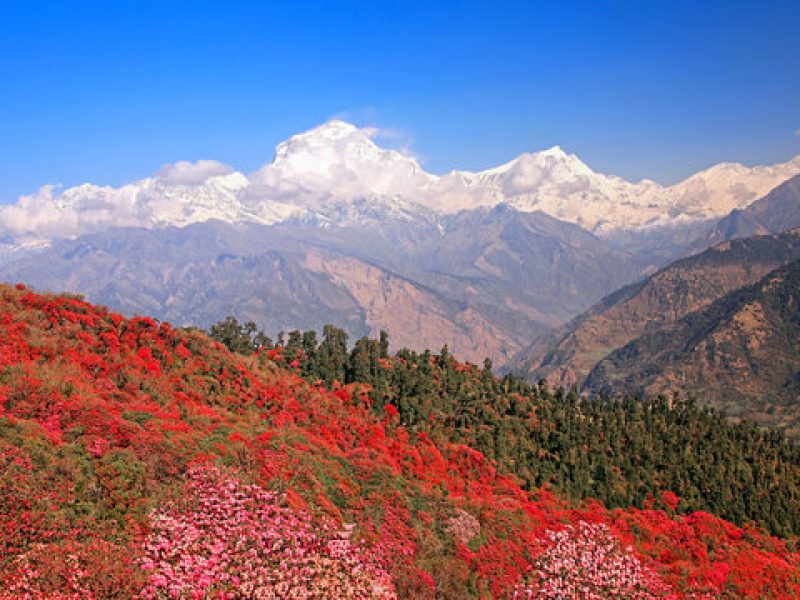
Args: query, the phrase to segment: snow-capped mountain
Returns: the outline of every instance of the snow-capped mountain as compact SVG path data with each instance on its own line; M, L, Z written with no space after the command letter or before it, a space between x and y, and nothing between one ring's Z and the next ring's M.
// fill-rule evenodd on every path
M559 146L537 153L526 153L499 167L478 173L454 172L439 179L436 188L444 210L456 210L472 207L462 200L469 196L482 204L505 202L524 212L539 210L559 219L574 223L596 233L673 224L677 221L691 221L718 218L734 209L746 206L800 171L800 155L783 164L750 168L740 164L724 163L698 173L675 185L666 187L649 180L632 183L621 178L594 172L574 154L566 154Z
M49 184L9 205L0 207L0 237L14 244L76 236L114 226L162 227L179 226L216 219L228 222L280 223L294 218L327 225L352 220L452 213L506 203L523 212L539 211L600 234L718 218L757 199L788 178L800 172L800 156L782 164L749 168L740 164L721 163L668 188L647 179L634 184L619 177L596 173L576 156L556 147L539 152L524 154L505 164L482 172L455 171L439 177L424 171L415 158L399 151L379 147L372 139L372 131L335 119L277 145L274 161L247 176L213 160L169 164L154 176L116 188L86 184L61 191Z

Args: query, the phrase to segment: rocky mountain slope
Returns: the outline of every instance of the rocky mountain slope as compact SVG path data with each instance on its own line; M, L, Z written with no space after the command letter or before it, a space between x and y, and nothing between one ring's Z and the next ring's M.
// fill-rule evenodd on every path
M726 294L757 281L771 271L800 257L800 230L793 230L782 234L752 237L724 242L700 254L677 261L636 284L625 287L608 296L571 322L551 334L543 336L517 356L512 363L512 369L534 380L545 378L554 384L581 387L586 377L598 362L642 335L657 330L709 305Z
M756 284L727 294L706 307L640 336L609 354L595 365L585 382L586 390L608 392L633 391L653 394L668 391L679 391L696 394L705 402L722 409L729 415L748 418L767 424L784 426L793 435L800 433L800 260L771 272Z
M534 337L589 306L589 302L636 276L643 266L635 259L582 229L537 213L522 213L506 207L464 213L439 221L419 220L377 228L366 225L326 227L300 223L273 225L210 222L169 229L121 228L68 240L0 267L0 280L13 281L26 280L41 290L83 291L89 299L130 313L149 313L179 324L206 327L230 314L257 323L272 334L293 329L321 329L327 322L340 324L354 337L387 329L397 346L438 348L446 343L466 359L479 363L488 356L501 365Z

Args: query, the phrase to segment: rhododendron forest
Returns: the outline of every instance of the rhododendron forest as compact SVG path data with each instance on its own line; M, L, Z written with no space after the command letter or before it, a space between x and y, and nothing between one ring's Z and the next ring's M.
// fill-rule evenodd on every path
M126 318L73 296L38 294L21 285L0 287L0 599L153 598L800 598L800 554L797 548L797 456L795 446L773 433L726 421L683 402L584 404L570 395L495 377L489 368L460 363L443 348L441 354L388 353L387 340L359 340L351 350L335 328L327 328L322 342L297 331L275 345L265 336L232 352L218 328L213 339L201 331L178 329L146 317ZM707 467L689 456L709 457Z

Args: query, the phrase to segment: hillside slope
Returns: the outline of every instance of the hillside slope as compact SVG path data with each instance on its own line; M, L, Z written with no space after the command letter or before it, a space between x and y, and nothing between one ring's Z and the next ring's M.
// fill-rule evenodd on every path
M545 490L526 492L477 451L455 440L437 439L401 423L393 404L371 408L369 389L358 385L324 387L301 379L282 349L265 350L249 358L232 354L199 332L180 331L146 318L127 319L71 297L34 294L20 286L0 290L0 598L179 598L328 597L336 595L364 598L558 597L575 592L629 598L794 597L799 593L800 557L792 546L751 526L740 528L703 512L676 515L677 497L664 493L659 509L607 510L595 502L572 508ZM455 372L469 372L468 366L453 364ZM534 412L525 417L536 428Z
M800 433L800 292L800 262L796 261L771 273L756 284L728 294L705 308L642 336L613 352L595 366L586 381L586 389L593 391L658 393L668 391L683 391L698 395L704 402L722 409L731 416L749 418L765 424L783 426L793 435Z
M610 295L565 326L552 334L540 338L512 361L512 369L534 380L544 378L556 385L580 387L591 370L603 358L641 335L658 329L710 304L727 293L755 282L774 269L800 257L800 229L779 234L738 239L720 244L700 254L677 261L650 276L642 282L625 287Z

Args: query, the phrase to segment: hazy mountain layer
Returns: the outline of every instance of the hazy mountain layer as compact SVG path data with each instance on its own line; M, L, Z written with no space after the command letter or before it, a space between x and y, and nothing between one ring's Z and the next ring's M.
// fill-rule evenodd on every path
M27 281L41 289L82 292L91 300L131 313L151 314L181 325L206 326L229 315L255 322L272 334L293 329L320 329L326 323L338 324L355 337L387 329L395 345L420 349L445 345L474 363L490 357L500 366L535 337L584 309L594 300L637 276L643 265L585 230L538 213L523 213L503 207L491 210L478 210L435 221L422 219L380 227L353 224L347 227L319 227L314 224L295 223L271 226L212 222L167 229L124 228L83 236L6 264L0 270L0 280Z

